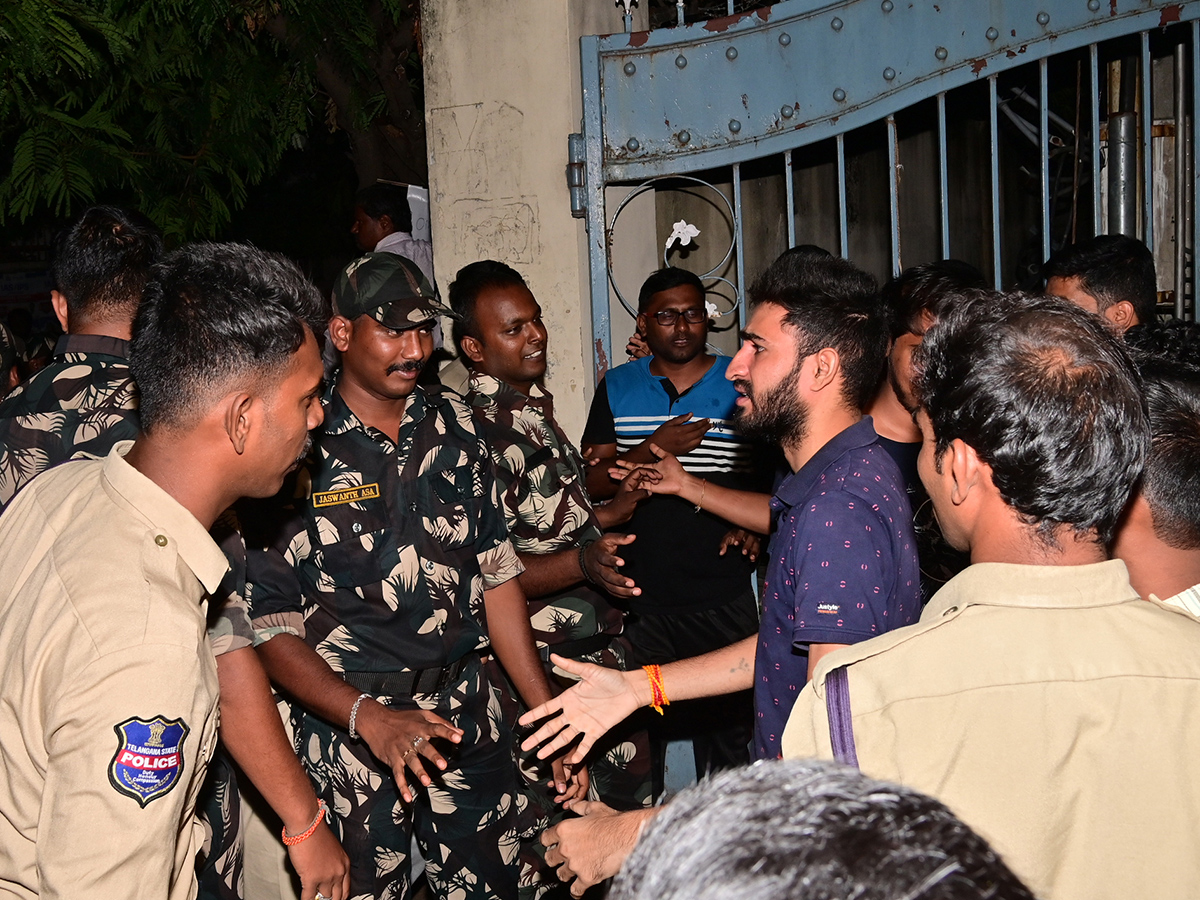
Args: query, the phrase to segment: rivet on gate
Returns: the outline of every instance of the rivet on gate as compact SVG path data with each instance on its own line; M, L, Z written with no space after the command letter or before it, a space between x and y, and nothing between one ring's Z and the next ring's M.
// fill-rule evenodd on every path
M1099 10L1101 5L1100 0L1089 0L1087 6L1090 11L1095 12Z
M678 141L681 145L685 145L689 143L691 138L690 131L684 130L679 132L677 136Z
M631 137L626 143L626 148L631 152L637 152L640 147L640 142L635 138Z
M944 47L938 47L935 51L935 56L938 60L942 61L946 60L948 56L948 50Z
M688 63L687 59L684 55L680 54L675 59L675 64L677 68L682 69L686 67Z
M741 125L740 121L734 119L730 121L728 126L730 133L737 134L741 129Z
M881 8L884 13L889 13L893 10L894 6L892 0L884 0L881 4Z
M896 76L896 73L894 69L890 67L886 67L882 73L885 80L890 81L894 80Z
M1049 23L1050 19L1049 14L1043 11L1038 13L1036 18L1039 25L1045 26Z
M833 92L833 98L835 101L840 103L845 101L846 97L846 93L843 89L839 88Z
M732 46L726 49L725 54L726 58L731 61L735 60L738 56L738 52L737 48Z
M625 63L623 69L624 73L628 76L633 76L636 72L636 67L635 62L629 61Z
M985 37L990 41L995 41L999 36L999 31L994 27L989 27L985 33Z
M790 45L791 41L791 36L785 32L779 35L779 41L780 45L785 46Z
M791 118L794 114L795 111L793 106L786 105L781 108L781 114L783 118Z
M840 32L842 29L844 24L842 20L838 17L834 17L831 21L831 28L836 32Z

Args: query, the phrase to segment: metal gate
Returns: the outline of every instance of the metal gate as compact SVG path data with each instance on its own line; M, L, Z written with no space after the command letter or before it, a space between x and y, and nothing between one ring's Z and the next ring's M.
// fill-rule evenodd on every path
M1141 238L1155 251L1177 315L1193 317L1191 254L1200 241L1194 149L1200 145L1200 116L1193 115L1200 79L1200 0L789 0L771 6L696 23L680 25L648 31L626 33L581 38L584 128L570 139L572 211L587 220L595 370L600 378L611 360L610 283L627 311L634 311L612 276L614 225L627 201L645 192L712 190L709 202L730 224L729 249L705 277L724 280L731 294L728 315L744 324L744 291L750 268L819 231L840 254L856 258L882 246L884 276L912 264L950 256L972 257L1000 288L1016 284L1069 239L1118 230ZM747 241L747 222L763 233L763 221L783 219L773 248ZM606 188L629 186L625 199L606 210ZM743 193L755 178L755 214L747 220ZM886 183L886 200L870 201L864 183ZM687 228L681 228L673 247L687 242Z

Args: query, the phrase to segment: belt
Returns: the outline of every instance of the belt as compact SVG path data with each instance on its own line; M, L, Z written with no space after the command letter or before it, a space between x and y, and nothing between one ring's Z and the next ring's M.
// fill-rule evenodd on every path
M469 662L478 658L478 654L473 652L441 668L387 672L343 672L342 676L346 682L360 691L374 695L397 697L440 692L456 680Z
M600 633L589 637L538 648L539 655L544 662L548 662L551 653L570 658L575 658L599 651L608 647L614 636L604 633Z

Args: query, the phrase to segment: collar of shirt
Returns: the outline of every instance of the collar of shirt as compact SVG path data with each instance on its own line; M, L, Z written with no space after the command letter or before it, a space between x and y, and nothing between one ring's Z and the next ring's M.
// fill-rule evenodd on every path
M849 450L867 446L877 440L871 416L864 416L860 421L845 429L825 444L802 468L785 479L780 485L771 501L772 508L776 511L799 504L806 498L822 473L833 463Z
M325 420L321 428L322 432L331 435L338 435L357 430L386 445L390 450L394 445L392 439L380 431L362 422L346 403L335 385L330 386L324 399L325 413ZM423 419L429 406L441 399L430 396L422 386L417 385L407 399L400 425L400 444L403 444L404 434Z
M133 445L133 440L117 443L103 462L103 476L113 490L150 522L153 528L161 530L176 541L179 555L209 593L215 593L229 565L225 555L196 518L164 490L125 461L124 457Z
M493 376L472 370L470 377L469 388L481 396L512 412L517 413L529 407L539 410L547 419L553 416L553 395L536 383L532 385L530 395L525 395L507 383L501 381Z
M129 355L129 341L105 335L81 334L65 334L57 340L54 352L55 357L67 354L100 354L127 359Z
M928 621L973 605L1036 608L1095 607L1119 604L1140 599L1130 584L1124 561L1115 559L1093 564L1074 566L1029 565L1003 563L979 563L971 565L948 582L931 598L922 616L922 621Z

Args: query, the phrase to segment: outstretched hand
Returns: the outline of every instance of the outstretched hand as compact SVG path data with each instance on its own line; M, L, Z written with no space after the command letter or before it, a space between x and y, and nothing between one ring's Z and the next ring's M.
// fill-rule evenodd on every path
M588 663L582 663L552 654L551 661L562 670L581 679L577 683L550 700L525 713L519 720L520 725L530 726L553 715L520 744L523 750L530 750L538 746L537 757L546 759L578 739L578 744L564 760L573 765L581 764L596 740L644 704L634 688L635 679L645 680L641 672L628 673Z
M648 448L658 460L652 464L636 463L618 459L609 470L610 478L626 480L632 478L636 479L635 486L655 494L665 494L680 495L684 489L685 481L689 477L682 464L676 456L652 442Z

